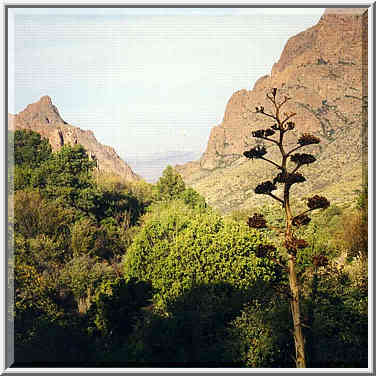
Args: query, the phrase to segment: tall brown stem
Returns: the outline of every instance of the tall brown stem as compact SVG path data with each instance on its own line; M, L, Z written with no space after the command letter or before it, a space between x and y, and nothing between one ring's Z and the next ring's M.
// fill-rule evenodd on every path
M302 331L300 307L300 300L299 287L295 267L295 254L296 250L289 248L289 244L293 244L293 238L292 221L293 217L290 204L289 195L289 185L285 182L284 189L284 204L286 221L285 236L285 243L287 247L288 255L288 273L290 290L291 292L290 305L294 328L293 330L296 354L296 364L297 368L305 368L306 365L304 345L305 341ZM283 157L283 166L286 167L286 161Z
M309 208L298 216L294 216L291 209L290 200L290 191L291 185L297 183L305 181L305 178L297 172L301 165L298 165L289 172L287 163L293 152L305 146L312 144L318 144L320 140L309 134L303 134L298 141L299 145L290 150L286 150L283 141L285 133L294 129L295 123L289 120L297 114L295 113L284 113L283 120L281 114L281 108L290 98L286 96L281 102L277 103L277 88L273 88L271 93L266 94L268 99L274 108L272 113L266 113L263 107L256 107L256 112L269 117L277 122L268 130L264 130L257 132L252 136L261 138L277 145L281 155L281 163L279 164L263 156L266 152L265 148L260 151L256 148L244 153L245 156L252 159L257 158L265 160L281 171L272 182L268 181L263 183L256 187L255 192L259 194L266 194L281 203L285 211L285 243L287 251L287 268L290 291L290 305L293 323L293 328L296 356L296 366L299 368L306 368L305 340L303 335L300 308L300 287L298 281L296 270L296 254L300 248L304 248L306 243L304 239L296 239L293 230L293 224L298 225L296 219L315 209L326 208L329 206L329 202L325 197L315 196L309 199L307 204ZM284 183L284 188L283 199L270 192L276 189L275 182ZM270 138L274 135L275 131L280 131L276 138Z

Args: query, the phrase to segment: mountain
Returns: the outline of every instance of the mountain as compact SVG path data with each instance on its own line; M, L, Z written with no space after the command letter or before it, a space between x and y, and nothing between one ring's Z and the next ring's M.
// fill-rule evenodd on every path
M278 61L274 65L270 74L259 78L251 91L243 90L235 92L229 100L221 123L212 128L206 150L198 161L176 166L187 184L206 197L208 203L224 212L270 203L270 197L255 194L254 189L256 185L275 176L276 172L262 161L246 159L243 155L244 151L255 145L255 139L251 137L251 131L272 126L272 120L255 112L255 107L263 105L266 111L272 111L265 96L273 87L278 88L281 96L288 95L292 99L284 106L284 111L298 113L294 118L296 128L288 140L290 146L295 145L299 135L307 131L321 138L320 146L310 146L304 152L312 152L318 161L302 170L308 181L294 187L292 192L301 198L316 193L325 193L332 202L341 202L352 200L355 190L361 187L366 159L367 111L367 27L367 12L365 8L355 9L327 9L316 25L289 39ZM267 156L277 158L278 152L272 150Z
M48 138L54 152L64 145L69 144L81 144L87 151L91 158L97 158L99 171L107 173L115 174L127 180L139 180L140 178L118 155L113 148L99 143L91 130L83 130L64 121L60 115L58 109L53 105L50 96L43 96L40 100L27 106L23 111L16 115L8 114L8 129L15 130L28 129L40 133L43 137Z

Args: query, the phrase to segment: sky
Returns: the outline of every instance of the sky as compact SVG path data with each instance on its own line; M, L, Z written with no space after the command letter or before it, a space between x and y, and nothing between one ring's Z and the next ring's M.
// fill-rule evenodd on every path
M123 159L136 159L156 153L160 155L182 155L183 159L190 155L198 155L205 150L211 128L221 122L229 99L234 92L243 89L250 90L259 77L270 73L274 63L278 61L284 46L289 38L317 23L325 9L317 8L180 8L176 9L162 8L85 8L9 8L8 59L9 112L17 113L44 95L49 95L65 121L83 129L91 129L100 142L113 147Z

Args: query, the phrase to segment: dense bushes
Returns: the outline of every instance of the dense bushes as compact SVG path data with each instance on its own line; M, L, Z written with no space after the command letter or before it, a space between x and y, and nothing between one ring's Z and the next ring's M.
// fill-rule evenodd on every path
M35 133L27 131L16 131L14 137L16 171L15 175L14 214L10 219L14 226L14 234L15 342L16 362L42 361L49 347L53 361L90 361L92 347L87 344L95 339L96 334L88 329L95 326L92 306L96 306L98 289L107 281L123 280L117 264L119 255L124 254L131 241L138 218L145 209L145 205L129 192L120 190L116 187L106 187L98 185L92 175L94 165L81 145L65 146L53 154L48 142ZM134 296L126 295L121 302L133 308L126 311L132 316L139 308L134 306ZM116 294L108 294L107 303L111 305L111 298L116 303ZM63 351L64 346L71 346L75 351ZM100 344L108 342L101 337Z
M246 227L246 220L253 212L239 212L225 219L205 204L205 199L192 189L186 187L180 176L169 166L157 185L125 182L112 176L92 176L93 166L83 148L67 146L52 154L47 142L29 131L15 134L16 167L14 201L14 216L9 220L14 223L15 353L16 363L31 365L48 360L57 365L98 365L139 366L292 367L294 346L290 332L292 325L285 280L277 261L283 250L278 233L273 230L255 231ZM357 209L333 207L313 217L304 234L312 246L305 249L298 261L298 270L303 281L302 306L309 367L365 367L367 363L367 319L368 297L365 241L366 229L362 207ZM280 212L273 207L263 207L262 212L273 227L279 227ZM321 266L314 263L316 254L325 254L328 266ZM267 250L275 261L263 257L266 251L259 246L266 243L275 245ZM342 257L346 250L351 258Z
M278 278L278 268L273 262L256 256L257 251L263 239L257 232L251 231L243 225L230 221L226 221L212 211L202 212L192 209L180 201L175 201L155 211L136 236L124 259L124 272L126 276L138 278L152 282L155 289L158 302L163 304L177 297L196 283L208 283L223 282L240 289L248 289L255 283L259 281L270 281Z
M157 206L148 216L124 258L124 273L126 278L134 277L151 283L154 291L153 304L154 308L153 313L146 312L131 337L133 361L144 361L156 364L164 363L208 365L215 366L241 364L240 359L235 360L226 349L229 325L240 313L245 303L257 301L267 302L274 294L274 286L279 283L281 274L278 266L267 259L257 256L259 247L265 241L261 235L234 221L226 220L211 210L204 211L199 208L193 208L180 200Z

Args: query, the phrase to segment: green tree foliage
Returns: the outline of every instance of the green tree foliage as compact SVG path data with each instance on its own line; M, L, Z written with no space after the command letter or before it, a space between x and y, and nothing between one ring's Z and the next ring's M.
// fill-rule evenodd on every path
M303 309L303 319L306 325L308 356L310 367L367 367L368 361L368 288L367 266L361 261L344 266L340 266L334 262L328 264L325 268L321 267L316 269L310 286L305 288L305 295Z
M250 230L243 224L224 219L209 209L205 211L185 204L181 199L158 205L148 216L124 258L124 274L126 278L137 278L151 283L154 291L153 302L153 312L147 312L139 322L128 343L116 355L120 358L126 353L132 355L130 360L151 362L156 364L165 363L197 365L235 365L231 357L223 357L228 323L236 318L245 303L257 298L267 301L273 291L273 286L280 282L281 272L277 264L260 255L264 250L259 246L267 240L256 231ZM275 252L271 246L270 253Z
M44 161L50 158L52 151L51 147L49 143L48 139L42 138L40 134L32 131L26 130L16 130L14 133L14 161L16 166L28 166L32 168L38 167Z
M17 191L14 195L14 227L16 232L22 235L26 238L33 238L41 234L49 236L55 241L69 236L69 226L75 218L75 214L73 210L69 208L63 208L55 203L44 199L38 191Z
M156 185L156 195L158 200L163 201L167 201L178 197L185 189L185 184L180 174L177 173L171 166L167 166L162 175L158 181Z
M277 278L278 269L274 263L268 259L257 256L260 244L265 240L258 232L250 230L245 226L231 221L225 221L212 211L202 212L192 209L181 202L177 201L157 211L149 218L135 238L133 243L124 258L124 272L127 277L133 277L151 282L156 290L156 298L159 303L166 303L180 295L184 291L191 288L195 283L203 283L226 282L237 288L248 288L259 280L270 281Z
M79 312L85 312L89 308L96 289L104 279L107 280L115 277L115 270L105 262L100 262L86 254L73 257L65 266L61 271L60 276L60 282L64 287L69 289L73 293Z
M45 161L51 157L52 153L51 147L48 140L41 137L39 133L27 130L17 130L10 135L12 142L8 145L13 149L12 160L15 166L14 171L14 190L24 189L30 185L33 170L41 165Z
M191 188L186 188L185 190L180 193L178 197L183 200L184 203L194 208L204 209L208 206L207 205L205 201L206 199L193 189Z
M255 300L251 303L246 304L240 313L230 324L227 329L228 333L225 342L225 353L233 362L243 366L252 368L256 367L260 368L279 367L293 367L294 363L290 355L294 347L293 341L289 333L291 329L289 316L290 314L288 305L279 297L275 297L267 302Z
M368 260L368 185L367 183L363 185L362 190L358 192L358 196L355 210L349 211L344 216L342 225L343 227L343 236L347 252L348 259L359 257L366 263Z
M105 282L120 279L120 272L116 266L117 258L125 252L131 241L133 229L145 206L131 193L97 185L92 176L93 162L89 160L86 151L80 146L66 146L52 154L47 147L48 143L33 133L20 134L24 142L15 143L19 162L14 199L14 215L11 219L15 232L14 240L15 330L16 362L43 362L47 352L51 361L98 361L91 354L104 351L103 342L109 349L112 342L102 339L97 343L97 335L88 329L96 327L93 316L87 312L90 307L97 304L96 293ZM114 288L114 294L107 297L106 304L116 306L117 297ZM135 307L134 296L128 296L129 302L123 297L121 301L129 307ZM26 159L21 158L25 151Z
M33 173L31 180L31 185L35 188L41 189L46 197L60 202L65 205L76 207L81 194L85 189L93 188L92 171L95 165L94 161L89 160L88 156L84 148L80 145L73 146L64 146L57 152L53 154L51 158L42 163Z
M72 226L71 235L71 246L74 257L86 254L93 257L97 257L111 261L115 256L119 256L123 254L129 245L130 241L129 229L123 229L115 220L111 218L99 224L89 217L85 217L78 221Z
M30 133L21 133L17 151L26 150L28 157L16 166L14 202L14 236L9 232L14 245L15 329L15 361L27 366L46 361L46 353L50 362L75 362L93 365L117 364L121 366L159 365L176 366L289 367L295 365L291 356L294 346L287 277L282 271L283 263L273 246L281 246L282 241L275 229L281 228L283 208L272 206L261 208L263 218L248 210L232 214L233 218L223 218L206 205L204 198L191 188L186 188L180 175L168 167L156 186L141 182L131 183L103 175L92 178L93 165L82 146L67 146L54 153L48 152L48 142ZM368 297L366 264L357 256L362 248L356 234L360 233L353 221L358 210L333 207L313 217L309 225L295 230L295 234L306 237L310 246L301 250L296 258L297 273L302 284L302 321L308 349L308 364L312 366L367 366L367 317ZM354 261L337 268L336 263L341 250L354 250ZM266 221L273 229L254 230L246 225L247 219L261 228ZM307 161L307 156L297 155L297 162ZM326 257L327 268L323 267L321 256ZM43 154L39 157L37 151L41 144ZM350 246L350 238L358 245Z
M156 314L155 310L145 311L143 316L137 323L128 343L117 355L119 359L127 353L131 361L158 365L183 366L235 366L233 360L225 350L226 327L236 316L249 296L242 290L223 282L197 283L174 299L170 300L164 312Z
M24 166L15 166L14 171L13 179L13 183L14 191L27 189L30 188L33 169L26 165Z
M144 208L150 205L153 201L153 185L142 180L136 181L130 181L115 175L110 174L106 173L100 173L98 177L98 187L106 191L113 191L123 193L133 197L137 199L139 203L142 203Z
M150 284L134 279L126 281L121 277L118 276L110 279L104 279L95 291L92 304L88 313L93 319L95 326L90 329L98 333L102 336L115 338L119 341L124 339L130 332L133 325L133 321L140 312L140 308L144 307L148 304L151 297L151 291Z
M89 187L91 188L81 189L75 205L87 214L93 216L97 221L101 221L107 218L114 218L118 224L126 228L135 224L142 211L140 202L134 197L128 194L115 191L105 190L95 187Z

